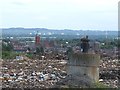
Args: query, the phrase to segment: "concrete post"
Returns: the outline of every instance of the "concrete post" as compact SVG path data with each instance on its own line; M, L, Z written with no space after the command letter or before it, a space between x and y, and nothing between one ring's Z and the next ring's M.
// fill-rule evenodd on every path
M100 56L98 54L84 53L70 53L69 55L69 59L67 65L67 72L69 76L69 74L73 74L76 75L74 74L79 75L79 74L82 75L86 75L92 80L94 81L92 82L97 82L99 79L99 70Z

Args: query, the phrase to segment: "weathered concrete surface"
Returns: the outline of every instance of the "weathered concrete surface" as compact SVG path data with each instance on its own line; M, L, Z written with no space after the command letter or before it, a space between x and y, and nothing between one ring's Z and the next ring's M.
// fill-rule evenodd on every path
M68 65L82 66L97 66L95 67L99 66L100 62L99 63L100 59L100 56L98 54L94 54L82 53L74 53L69 55Z
M99 67L98 69L100 61L100 56L98 54L94 54L82 53L72 53L74 54L69 54L69 59L67 65L67 71L68 75L71 74L77 74L78 76L78 74L82 75L87 76L91 79L96 82L99 80Z
M68 76L70 74L77 74L87 76L91 78L92 80L97 81L99 80L99 68L93 67L87 67L73 66L68 66L67 69Z

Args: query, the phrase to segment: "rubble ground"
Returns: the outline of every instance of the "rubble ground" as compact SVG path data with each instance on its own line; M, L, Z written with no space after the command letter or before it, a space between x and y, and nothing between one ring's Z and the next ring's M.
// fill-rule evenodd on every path
M69 79L70 78L65 76L67 76L66 69L66 60L57 60L53 59L43 60L36 59L36 60L25 58L27 59L21 60L15 60L17 59L11 60L1 60L2 67L0 69L3 72L0 72L0 80L2 80L2 88L37 88L52 88L56 83L60 84L62 79L64 79L62 83L67 82L68 85L71 85L72 82L72 85L74 81L77 80L75 77L73 82L67 81L64 80L67 80L65 78ZM101 62L99 67L100 73L100 77L99 81L105 85L114 88L118 88L120 85L120 81L119 83L120 78L119 67L118 63L118 59L112 59L108 57L105 57L101 59ZM83 82L80 80L82 83L85 82L86 84L85 88L86 86L90 87L87 81L84 81ZM76 87L78 87L77 85ZM79 87L81 87L80 85Z
M117 88L120 87L120 71L119 70L120 66L118 62L119 61L118 58L116 58L112 59L108 57L105 57L101 59L101 62L99 68L100 72L99 73L99 79L100 77L99 81L103 83L103 84L113 88Z
M33 87L42 88L48 88L58 81L62 78L64 78L66 75L65 67L66 61L64 60L33 60L30 59L26 60L8 60L2 61L2 65L1 70L2 72L0 74L0 78L2 81L2 87L4 88L8 87L11 88L15 88L19 87L24 88L35 88Z

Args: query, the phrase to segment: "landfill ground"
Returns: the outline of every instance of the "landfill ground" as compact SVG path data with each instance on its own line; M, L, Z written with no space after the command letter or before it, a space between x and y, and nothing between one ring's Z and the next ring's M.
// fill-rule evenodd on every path
M1 60L0 64L1 64L2 67L0 69L1 70L0 75L0 79L2 82L2 88L52 88L54 86L60 81L65 78L68 80L66 85L67 85L72 82L69 82L69 78L67 78L67 75L66 70L66 66L67 60L58 60L54 59L42 60L35 59L37 60L30 59L26 57L25 58L24 60L15 60L17 59L11 60ZM111 59L108 57L104 58L102 58L99 68L100 72L100 77L99 81L104 84L112 88L118 88L120 85L120 81L119 83L120 77L119 69L120 67L118 64L118 59ZM79 78L77 77L73 76L75 77L73 78ZM84 84L85 83L81 84L84 85Z

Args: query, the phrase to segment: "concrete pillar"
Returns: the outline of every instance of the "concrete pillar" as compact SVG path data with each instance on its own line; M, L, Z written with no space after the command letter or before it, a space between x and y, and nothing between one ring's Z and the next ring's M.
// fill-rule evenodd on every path
M100 56L98 54L84 53L70 53L69 55L69 59L67 65L67 72L69 76L69 74L73 74L76 75L74 74L79 75L79 74L82 75L87 75L91 80L92 78L93 82L97 82L99 79L99 70Z

